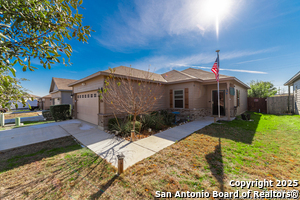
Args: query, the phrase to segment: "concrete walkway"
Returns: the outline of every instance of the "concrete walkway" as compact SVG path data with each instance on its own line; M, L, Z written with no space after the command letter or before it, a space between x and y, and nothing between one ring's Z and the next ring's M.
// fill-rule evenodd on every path
M171 145L177 141L210 124L213 123L213 118L207 117L200 120L191 122L180 126L175 127L149 137L134 142L130 142L112 135L98 129L97 126L78 120L73 120L39 125L28 127L20 128L4 131L0 131L0 151L36 143L58 138L72 135L81 143L109 162L117 168L117 155L121 154L125 154L124 167L125 169L165 148Z
M186 137L196 131L214 122L212 117L208 117L200 120L191 122L180 126L175 127L154 135L134 142L130 142L124 139L118 138L113 135L100 130L94 125L83 122L80 124L65 124L61 125L62 128L73 135L76 139L100 156L105 159L117 168L117 155L121 154L125 155L124 165L124 169L125 169L165 148L182 139Z

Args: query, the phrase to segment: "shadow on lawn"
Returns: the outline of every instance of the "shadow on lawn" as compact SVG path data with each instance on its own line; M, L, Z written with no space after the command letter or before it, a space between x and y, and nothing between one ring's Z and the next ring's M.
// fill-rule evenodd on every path
M6 171L28 164L38 161L42 160L44 158L50 157L54 156L58 154L65 153L79 149L83 148L75 142L72 138L68 136L68 137L61 138L40 143L36 144L29 145L24 147L17 148L4 152L0 152L0 173Z
M224 192L224 167L222 154L221 145L221 138L219 138L219 145L215 146L215 148L214 152L206 155L205 157L208 163L212 174L218 181L220 185L220 191Z
M222 124L213 124L202 129L197 132L200 134L205 134L214 137L229 139L238 142L240 142L248 144L252 144L253 139L255 135L257 127L259 123L261 116L261 114L252 112L246 112L252 115L250 119L254 121L247 121L241 120L240 116L235 120L229 122L223 121Z

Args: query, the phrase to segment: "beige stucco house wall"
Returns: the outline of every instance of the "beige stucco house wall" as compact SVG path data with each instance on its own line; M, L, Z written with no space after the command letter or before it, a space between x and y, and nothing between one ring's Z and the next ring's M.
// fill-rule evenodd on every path
M161 83L162 91L162 96L156 103L154 110L168 110L171 112L176 111L180 111L180 116L185 117L189 116L190 119L195 119L201 117L212 115L212 91L217 89L217 83L211 73L201 70L197 75L206 77L204 80L189 74L194 74L194 70L188 70L185 72L181 72L174 70L161 75L155 74L155 81L157 80ZM73 101L74 109L74 117L94 124L98 125L100 129L106 129L108 120L116 115L123 115L116 112L111 105L107 105L98 97L100 96L99 91L103 88L105 79L110 73L107 71L101 71L67 85L73 88L72 91L74 95ZM225 113L223 117L227 119L234 116L234 106L237 106L237 115L247 111L247 90L249 87L234 77L230 77L222 75L220 77L220 90L224 90L225 106ZM175 108L175 91L181 90L183 94L183 108ZM237 105L237 91L234 96L229 94L229 88L231 87L240 91L240 103L238 107ZM122 74L127 68L122 66L116 68L116 74ZM133 77L136 78L141 78L141 70L134 70ZM176 100L178 100L178 96L176 96Z

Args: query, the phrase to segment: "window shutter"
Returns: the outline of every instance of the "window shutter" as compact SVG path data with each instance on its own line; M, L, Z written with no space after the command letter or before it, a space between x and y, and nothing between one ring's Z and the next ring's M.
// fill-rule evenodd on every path
M189 95L188 88L185 88L185 108L188 109L189 107Z
M170 93L170 108L173 108L173 90L171 88Z

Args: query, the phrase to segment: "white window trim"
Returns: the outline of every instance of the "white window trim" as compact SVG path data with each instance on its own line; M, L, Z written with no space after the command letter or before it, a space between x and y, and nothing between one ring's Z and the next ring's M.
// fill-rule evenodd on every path
M174 89L173 92L173 108L176 109L184 109L185 107L185 96L184 89ZM183 93L183 107L181 108L176 108L175 105L175 91L182 91Z

